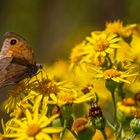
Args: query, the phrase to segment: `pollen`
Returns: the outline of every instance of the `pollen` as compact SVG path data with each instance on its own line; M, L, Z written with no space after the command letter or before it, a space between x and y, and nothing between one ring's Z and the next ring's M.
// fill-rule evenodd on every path
M99 40L95 43L93 47L96 52L101 52L105 50L109 47L109 42L105 39L101 39Z
M47 93L47 95L51 93L55 93L56 91L56 84L52 82L52 81L48 79L47 80L45 79L41 79L43 80L39 83L39 87L38 87L42 92L42 93L46 95Z
M30 124L32 125L29 125L26 131L26 134L31 137L33 137L39 133L40 131L41 130L39 125L35 124Z
M109 69L104 72L104 76L108 78L115 78L113 77L117 78L115 77L120 77L121 74L119 73L120 72L114 69Z

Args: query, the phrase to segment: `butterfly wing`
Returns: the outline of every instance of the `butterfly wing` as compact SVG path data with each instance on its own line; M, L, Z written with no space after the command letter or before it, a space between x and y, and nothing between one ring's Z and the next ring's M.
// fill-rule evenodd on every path
M26 66L16 64L10 63L5 69L1 69L0 72L1 73L3 74L0 76L0 88L1 88L8 85L13 84L25 78L26 77L28 77L24 74L26 74L27 68L28 67L24 67Z
M1 72L0 79L0 88L13 83L13 84L20 81L29 76L29 73L31 73L33 71L33 74L30 74L30 77L31 76L37 72L37 68L35 59L34 54L32 50L29 46L25 39L19 35L15 34L16 33L7 32L4 36L5 38L3 42L2 48L0 54L0 74ZM34 70L33 70L34 67L36 69Z
M4 70L11 62L12 61L12 57L6 57L2 55L0 55L0 71ZM2 76L2 73L1 74Z
M16 59L16 60L19 59L18 64L20 60L21 65L23 62L23 65L35 65L36 63L34 54L31 48L25 39L19 35L16 34L11 32L7 32L4 34L4 38L6 39L4 39L1 51L2 54L5 55L9 56L10 55Z

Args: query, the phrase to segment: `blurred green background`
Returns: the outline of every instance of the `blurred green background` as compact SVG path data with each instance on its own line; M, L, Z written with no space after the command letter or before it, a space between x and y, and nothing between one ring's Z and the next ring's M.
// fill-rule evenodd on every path
M103 29L105 21L108 21L116 19L120 19L124 21L124 23L138 23L140 20L140 14L139 16L140 8L140 0L1 0L0 3L0 33L1 39L4 32L8 31L12 31L20 34L26 38L32 46L32 47L35 52L38 61L43 63L47 62L51 62L60 59L67 59L69 55L71 48L76 44L83 40L85 36L90 34L90 32L94 30Z
M130 23L139 23L140 19L140 0L0 0L0 39L2 44L2 35L7 31L11 31L20 34L28 40L32 47L35 52L36 58L39 63L49 63L61 59L68 59L70 52L71 48L76 44L83 40L85 36L89 35L91 31L95 30L99 30L104 28L105 21L110 21L115 19L119 19L123 20L125 24ZM3 89L1 89L0 94L6 96L0 96L0 103L7 95ZM0 117L3 116L0 109Z

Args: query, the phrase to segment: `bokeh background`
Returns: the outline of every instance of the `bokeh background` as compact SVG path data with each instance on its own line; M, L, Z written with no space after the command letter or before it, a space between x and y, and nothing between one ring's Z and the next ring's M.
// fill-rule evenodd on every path
M1 0L0 3L0 37L2 37L3 33L7 31L12 31L20 34L26 38L32 46L36 54L38 61L42 63L55 61L59 59L67 59L69 55L71 48L76 44L83 40L85 36L89 34L93 30L103 29L105 21L108 21L116 19L120 19L124 21L124 23L138 23L140 20L140 0Z
M99 30L103 29L106 21L111 21L117 19L121 19L125 24L132 23L140 23L140 0L0 0L0 41L2 45L2 36L6 31L10 31L15 32L21 35L28 40L32 47L35 53L38 63L51 63L60 59L68 59L69 57L70 51L73 46L83 40L85 36L89 35L91 31L95 30ZM0 102L2 102L7 95L4 89L0 89ZM3 115L3 113L0 109L0 119Z

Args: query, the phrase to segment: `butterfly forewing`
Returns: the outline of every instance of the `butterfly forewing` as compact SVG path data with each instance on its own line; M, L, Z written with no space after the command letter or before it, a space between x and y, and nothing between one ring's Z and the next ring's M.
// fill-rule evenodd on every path
M9 65L10 65L11 61L12 61L12 57L7 57L0 55L0 71L4 69Z
M38 67L35 60L34 54L32 50L29 46L29 45L24 38L23 39L20 35L14 34L16 33L6 32L4 36L4 40L0 54L0 74L1 72L0 79L0 88L10 84L12 83L16 83L20 81L29 76L31 76L30 77L36 73L38 69ZM32 73L33 71L33 74Z
M5 53L3 54L5 55L9 53L11 54L11 52L13 57L22 60L20 61L24 61L28 62L28 66L29 64L34 65L35 65L36 61L35 60L34 54L31 48L25 39L19 35L16 34L11 32L6 32L4 35L4 39L5 37L1 51L1 53ZM15 44L11 42L14 41L15 41Z

